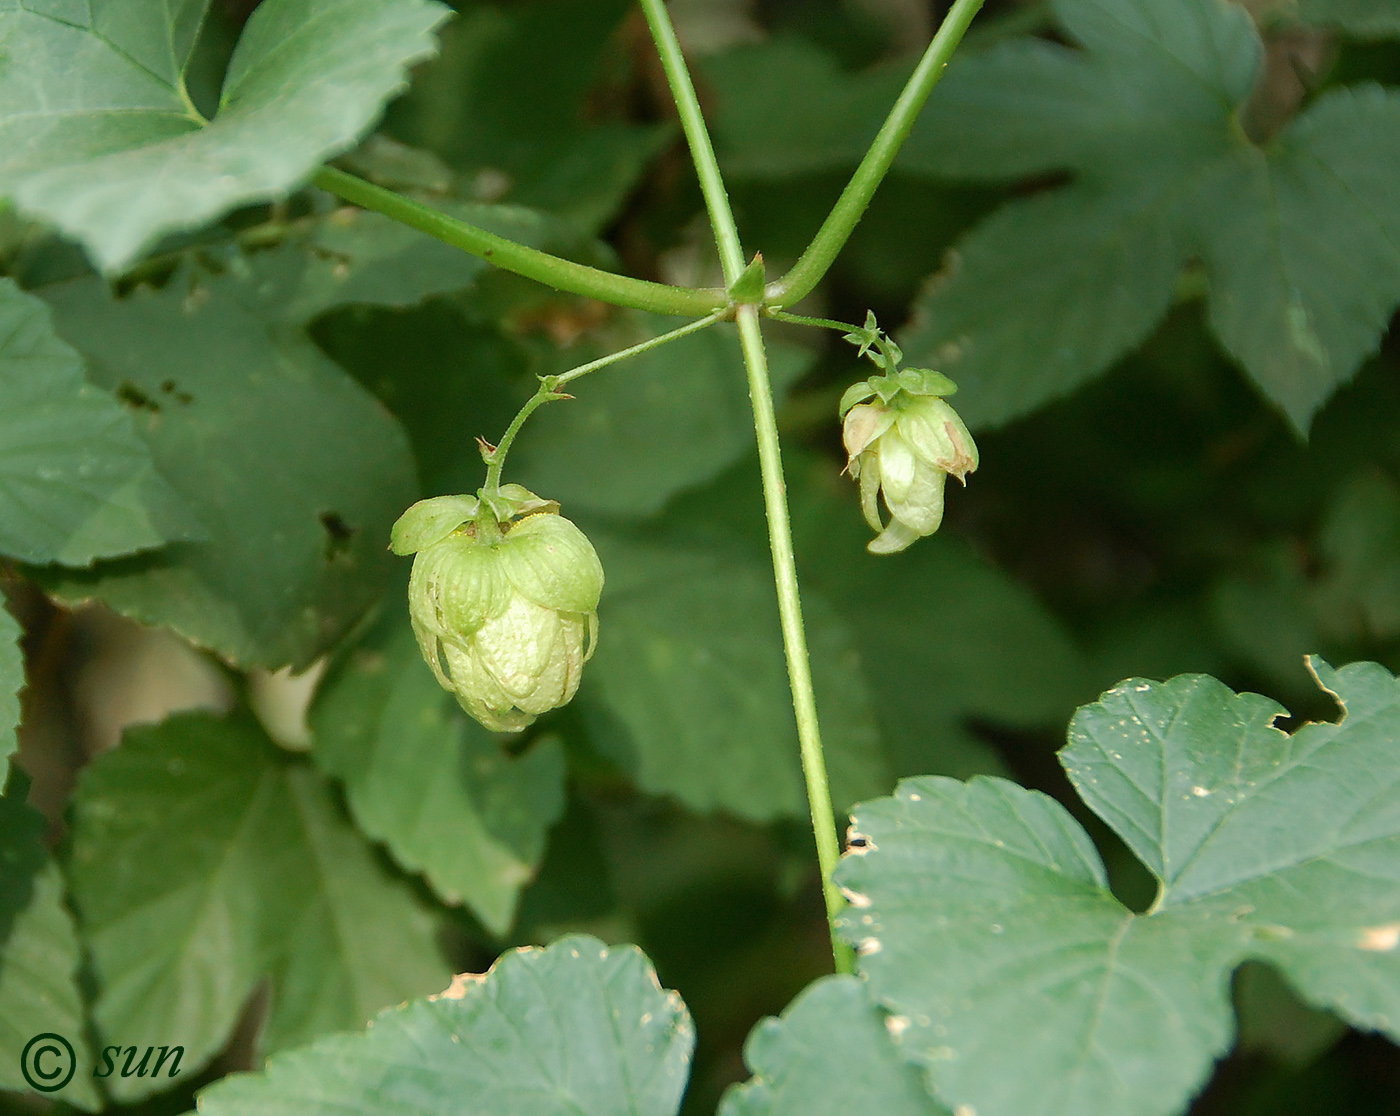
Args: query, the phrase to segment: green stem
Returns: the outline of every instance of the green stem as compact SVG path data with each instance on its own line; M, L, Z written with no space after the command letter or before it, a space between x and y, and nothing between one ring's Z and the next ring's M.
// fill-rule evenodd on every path
M917 116L984 0L956 0L855 173L808 248L785 277L769 285L766 302L773 306L793 305L811 292L825 275L851 235L912 128Z
M533 412L545 403L567 397L553 392L545 383L531 396L517 413L498 443L488 456L488 468L483 491L490 494L498 491L502 471L508 451L519 432Z
M743 254L728 198L708 132L682 52L663 0L639 0L656 45L693 159L716 241L727 287L732 285L744 269Z
M610 273L542 252L489 232L423 204L332 167L322 167L313 178L312 183L362 208L373 210L480 257L497 266L560 290L654 313L676 315L706 314L729 304L725 291L681 288Z
M727 308L664 334L567 371L555 378L557 386L561 386L620 360L635 356L716 324L728 316Z
M541 377L541 386L515 416L490 456L484 490L489 493L497 491L505 459L513 442L526 421L544 403L571 397L558 391L560 387L590 373L631 357L636 356L716 324L727 316L727 311L723 310L658 336L556 375Z
M812 317L793 314L777 310L770 309L765 311L765 316L779 322L840 331L847 333L860 333L862 328L838 320Z
M771 550L788 673L797 725L800 751L817 850L836 972L854 973L854 954L836 932L835 920L846 904L832 877L841 854L821 739L803 622L777 426L757 307L741 306L736 313L753 406Z
M810 809L836 970L842 973L854 972L854 954L836 933L835 920L845 904L831 877L841 854L820 736L801 608L777 426L757 306L740 305L736 313L754 417L784 647ZM743 254L729 202L690 77L663 0L640 0L659 52L691 150L714 231L727 285L731 286L744 270Z

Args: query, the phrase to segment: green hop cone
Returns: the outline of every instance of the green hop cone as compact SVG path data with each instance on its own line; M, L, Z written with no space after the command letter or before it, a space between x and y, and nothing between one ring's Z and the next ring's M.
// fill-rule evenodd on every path
M552 505L515 486L504 486L492 505L504 505L522 517L501 522L474 497L448 496L422 501L407 510L394 527L392 549L399 554L416 553L409 588L410 617L422 652L442 686L454 693L464 709L491 731L519 732L539 715L569 702L578 688L583 666L597 645L597 606L605 578L598 557L585 535Z
M853 387L844 402L843 439L849 455L847 470L859 483L864 518L879 535L867 547L872 553L889 554L903 550L920 537L935 533L943 518L945 481L950 474L965 484L965 475L978 467L978 451L969 431L954 409L939 396L953 390L950 382L936 373L904 371L896 381L884 377ZM887 526L882 521L876 495L882 495L891 517ZM854 402L877 395L873 403Z

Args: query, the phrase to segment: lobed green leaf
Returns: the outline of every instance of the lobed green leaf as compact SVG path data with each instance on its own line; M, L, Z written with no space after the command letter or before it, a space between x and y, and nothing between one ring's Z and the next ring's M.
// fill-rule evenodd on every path
M404 868L423 872L436 893L448 904L466 903L489 930L502 936L510 930L521 891L534 876L544 851L547 832L563 811L566 768L562 749L557 739L538 740L519 758L509 758L488 732L463 715L423 662L414 635L402 618L385 625L345 659L325 682L310 715L316 760L328 773L344 780L351 810L367 836L383 841Z
M324 779L276 748L251 721L190 714L127 733L120 747L103 754L84 771L74 799L70 885L97 990L92 1016L100 1039L116 1043L135 1035L185 1047L185 1066L200 1068L223 1048L257 983L271 980L271 1007L259 1041L265 1052L293 1046L330 1031L361 1027L377 1009L441 987L448 973L434 943L434 918L405 883L388 875L358 832L348 823ZM117 1098L131 1100L161 1088L154 1079L112 1077L108 1084Z
M854 847L838 874L852 902L840 925L859 949L873 995L898 1021L892 1028L907 1058L925 1068L938 1097L994 1116L1075 1113L1145 1116L1179 1111L1233 1038L1228 977L1247 957L1270 962L1310 1003L1333 1010L1357 1026L1400 1036L1400 756L1392 744L1400 730L1400 683L1377 664L1356 663L1337 672L1314 659L1316 675L1346 710L1339 724L1308 724L1290 736L1272 726L1284 709L1258 695L1236 695L1210 677L1186 674L1163 684L1130 679L1075 715L1062 761L1085 802L1124 839L1159 880L1159 897L1148 912L1135 915L1110 894L1100 860L1086 834L1054 800L1000 780L915 779L902 783L897 795L857 810Z
M160 472L208 526L208 542L180 543L154 555L99 565L92 572L45 575L49 588L68 601L95 598L143 623L165 625L241 666L305 666L335 643L377 600L397 561L385 549L393 522L415 496L412 461L402 431L375 401L299 333L264 319L256 279L186 273L159 291L142 290L120 301L93 279L47 290L62 333L90 358L95 378L129 398Z
M1260 64L1261 45L1244 9L1214 0L1057 0L1055 16L1079 50L1035 42L1010 43L952 66L905 150L903 165L941 176L998 178L1070 172L1072 185L1008 205L968 236L916 305L916 322L902 339L911 359L937 363L961 385L960 409L972 426L998 426L1081 385L1138 345L1165 316L1177 277L1194 260L1204 267L1210 322L1222 345L1301 433L1321 406L1375 348L1400 299L1400 203L1391 185L1400 173L1400 98L1374 85L1334 91L1312 104L1275 136L1247 138L1240 117Z
M207 123L191 102L186 83L208 1L106 0L54 10L9 0L0 7L0 53L10 61L0 74L0 188L22 209L81 241L103 270L120 271L165 232L200 227L238 205L278 198L301 186L323 160L352 146L378 115L386 99L404 86L406 67L435 51L433 31L449 10L431 0L267 0L245 26L223 81L218 113Z
M263 1074L231 1076L200 1094L199 1109L204 1116L291 1116L614 1116L673 1116L678 1111L694 1040L693 1025L678 995L663 990L645 957L634 947L611 949L591 937L567 937L546 948L507 952L486 975L459 977L445 994L384 1012L365 1034L327 1037L309 1048L274 1057Z
M57 1034L65 1037L74 1048L74 1073L68 1084L51 1096L88 1112L102 1107L93 1079L93 1057L86 1038L84 1005L78 982L82 954L71 916L64 904L63 878L42 843L46 819L20 799L0 796L0 1089L33 1093L22 1074L21 1059L27 1045L36 1035ZM49 1072L63 1069L62 1058L45 1057L37 1068Z
M158 473L150 451L136 433L131 420L111 394L85 381L83 359L55 333L50 311L41 300L20 290L11 279L0 278L0 552L28 563L85 566L95 560L158 547L169 541L199 539L205 534L180 497Z

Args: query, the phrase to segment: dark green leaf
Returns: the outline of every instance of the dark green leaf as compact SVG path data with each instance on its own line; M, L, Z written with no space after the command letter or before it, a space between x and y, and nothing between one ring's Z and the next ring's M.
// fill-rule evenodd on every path
M44 817L24 801L13 797L0 797L0 950L8 939L16 919L30 904L35 875L47 864L47 853L42 843L46 829Z
M583 230L600 233L614 219L648 167L675 137L670 126L640 127L606 122L567 139L542 156L505 196L513 204L557 213ZM492 176L485 175L485 185L493 185Z
M22 209L82 241L103 269L120 270L164 232L201 226L239 204L279 197L302 184L325 158L351 146L379 114L385 100L404 85L406 67L434 51L433 31L448 10L429 0L266 0L248 21L224 78L218 114L207 125L191 103L185 81L208 0L130 0L122 5L6 5L0 12L0 51L10 63L0 73L0 188Z
M866 681L881 735L896 774L945 773L960 777L1006 770L992 750L963 727L970 718L1023 730L1061 723L1090 690L1083 656L1059 621L1024 587L945 533L895 556L873 556L865 550L871 534L856 505L855 486L832 459L787 452L785 464L804 605L811 599L832 604L849 630L857 671ZM744 547L748 562L767 571L769 552L762 496L754 463L733 469L712 485L675 500L663 519L672 537L698 549Z
M944 273L931 280L917 304L919 316L902 342L912 359L942 367L958 384L958 414L974 429L997 425L1074 390L1142 342L1166 313L1182 263L1180 248L1160 212L1172 196L1155 202L1139 197L1122 197L1077 187L1003 207L957 245Z
M891 745L891 750L901 775L928 769L930 762L956 775L987 770L983 746L973 746L953 727L970 718L1016 728L1039 727L1060 718L1087 686L1083 657L1060 624L1031 593L951 537L927 541L898 558L860 557L863 589L850 582L842 595Z
M957 178L1072 172L1076 182L1047 196L1013 202L968 237L946 271L917 304L917 320L902 341L911 361L937 363L960 383L959 409L973 426L999 425L1083 383L1135 347L1165 314L1177 274L1195 259L1205 267L1210 322L1224 347L1301 432L1316 411L1374 349L1400 298L1400 202L1392 186L1400 171L1386 156L1400 149L1400 98L1376 86L1332 91L1267 141L1246 139L1239 116L1260 61L1260 43L1243 9L1213 0L1184 0L1165 6L1146 0L1057 0L1056 17L1081 51L1038 42L1008 43L952 67L910 140L902 165Z
M264 1074L233 1076L200 1094L200 1111L208 1116L533 1116L674 1116L679 1107L694 1041L693 1025L677 994L662 991L646 958L633 946L612 950L590 937L568 937L547 948L508 952L486 976L461 978L446 995L405 1005L381 1015L366 1034L326 1038L310 1048L275 1057Z
M260 307L276 320L302 325L327 310L345 305L414 306L430 296L465 290L492 266L485 260L376 213L345 207L329 215L300 245L302 252L284 251L251 258L250 269L258 287ZM466 204L436 198L435 207L484 229L531 246L557 248L564 236L559 222L523 208Z
M352 811L365 833L386 843L402 866L424 873L438 895L451 904L466 902L489 929L502 936L510 929L521 889L532 879L544 851L547 831L564 810L565 762L557 739L538 740L520 759L509 759L489 733L463 715L426 666L409 625L401 618L354 652L322 688L311 716L317 762L345 782Z
M674 795L697 811L723 810L755 821L807 813L771 572L741 556L638 544L594 534L609 579L601 607L599 650L585 672L586 695L600 740L646 791ZM803 599L826 752L838 810L888 784L888 771L869 695L847 627L815 593Z
M61 332L91 359L94 377L131 401L160 471L208 527L210 541L175 545L151 556L100 565L90 573L52 577L50 586L67 600L95 597L143 623L166 625L239 665L304 666L339 639L376 600L395 562L386 549L391 524L415 496L411 459L401 430L376 402L298 332L270 325L258 315L256 282L181 275L160 292L140 291L118 302L96 281L79 282L49 291Z
M607 98L588 99L595 86L628 69L617 48L618 27L630 6L623 0L545 0L506 6L478 2L444 30L442 56L424 71L411 93L391 113L390 126L402 139L433 150L472 178L471 196L549 210L573 219L590 231L606 226L647 165L673 136L670 127L640 126L599 117L597 109Z
M529 357L520 344L492 324L475 321L461 300L435 299L409 311L393 312L364 308L328 315L316 324L312 333L319 345L368 389L400 420L410 441L426 494L473 493L481 486L485 471L475 436L497 440L535 384L527 385Z
M1149 912L1135 915L1109 893L1103 867L1087 835L1055 801L998 779L906 781L895 796L862 807L854 823L862 838L838 874L853 899L842 929L859 947L873 994L898 1019L893 1028L907 1057L926 1068L938 1096L990 1116L1093 1112L1109 1116L1178 1112L1234 1037L1227 977L1246 957L1270 962L1312 1004L1335 1011L1358 1027L1400 1035L1400 757L1400 684L1377 664L1353 664L1337 672L1313 659L1318 678L1346 710L1341 723L1309 723L1290 736L1272 726L1284 709L1258 695L1236 695L1210 677L1188 674L1162 684L1130 679L1076 714L1062 759L1076 789L1151 870L1161 889Z
M1400 35L1400 4L1393 0L1296 0L1300 16L1307 22L1335 28L1357 38L1380 38ZM1289 9L1286 4L1281 6L1286 14Z
M871 535L856 506L854 486L829 459L791 460L789 470L800 569L806 582L837 604L852 630L897 775L937 772L962 777L1005 770L996 755L962 726L969 718L1023 730L1062 722L1089 690L1084 657L1060 622L1028 590L950 534L938 534L895 556L872 556L865 549ZM950 500L975 499L976 475L969 493L950 492ZM760 506L756 492L748 497L755 511Z
M1209 320L1227 350L1239 360L1264 392L1302 430L1338 385L1350 379L1364 358L1374 352L1400 298L1400 198L1394 184L1400 173L1400 154L1390 161L1381 154L1400 152L1400 95L1374 86L1333 92L1319 100L1265 150L1248 148L1203 181L1194 200L1192 220L1211 281Z
M0 1090L30 1091L21 1072L21 1057L31 1038L48 1032L65 1037L75 1050L75 1069L70 1083L52 1097L91 1112L101 1107L92 1078L93 1061L87 1040L83 1005L77 980L82 955L72 921L63 903L63 878L41 843L45 827L44 817L20 800L0 796ZM45 1055L37 1068L48 1073L61 1068L61 1056Z
M795 37L782 37L760 45L746 46L703 61L703 73L716 91L713 127L724 173L737 179L771 179L855 166L908 76L910 68L903 62L855 75L843 74L834 58L809 41Z
M0 764L4 764L17 747L16 730L20 720L20 707L18 696L25 684L25 667L23 654L19 644L21 629L7 610L0 606Z
M718 1116L858 1116L863 1113L877 1113L881 1116L947 1116L945 1109L928 1096L916 1072L898 1053L887 1030L889 1020L873 1005L862 983L852 976L826 977L803 992L780 1018L763 1020L746 1043L745 1060L756 1077L726 1094Z
M10 279L0 279L0 552L29 563L84 566L101 557L111 557L159 546L170 540L202 537L200 530L177 495L157 473L148 447L137 437L129 417L111 395L85 382L82 358L54 333L50 312L42 301L19 290Z
M289 760L252 723L197 715L178 716L157 727L134 730L84 771L73 806L71 887L98 990L93 1016L100 1036L118 1043L134 1035L185 1046L188 1068L200 1067L222 1048L256 984L272 979L272 1006L260 1040L264 1051L293 1046L329 1031L359 1027L379 1008L442 987L449 974L433 942L434 920L405 884L388 876L369 847L344 817L327 785L313 770ZM113 1077L109 1083L115 1095L128 1100L160 1087L150 1079Z

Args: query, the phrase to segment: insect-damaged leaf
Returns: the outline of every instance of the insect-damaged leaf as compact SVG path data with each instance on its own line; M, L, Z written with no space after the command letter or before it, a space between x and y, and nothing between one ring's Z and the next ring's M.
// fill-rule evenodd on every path
M1159 1116L1180 1110L1233 1038L1228 976L1248 957L1272 963L1304 998L1363 1028L1400 1036L1400 685L1382 666L1360 662L1337 671L1313 659L1316 676L1346 709L1340 723L1307 724L1290 736L1271 725L1285 710L1259 695L1235 694L1208 676L1184 675L1162 684L1129 679L1077 714L1061 761L1087 804L1117 832L1160 882L1159 897L1147 914L1134 914L1113 897L1094 845L1065 809L1046 796L998 779L912 779L894 796L859 808L854 826L864 840L837 873L853 900L840 925L860 949L873 996L900 1021L895 1028L904 1055L926 1069L934 1092L952 1106L969 1105L985 1116L1060 1116L1087 1111L1110 1116Z
M578 1116L674 1116L679 1107L694 1042L694 1028L678 994L663 991L645 957L634 946L610 949L595 939L578 936L564 938L547 948L510 951L486 975L459 978L445 995L385 1011L364 1034L334 1036L272 1060L264 1073L231 1076L201 1094L199 1108L207 1116Z

